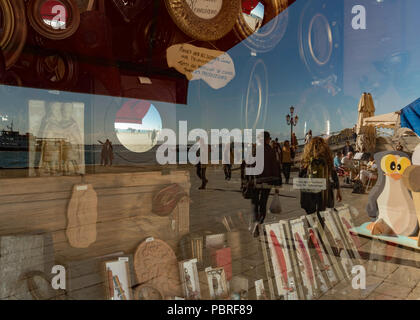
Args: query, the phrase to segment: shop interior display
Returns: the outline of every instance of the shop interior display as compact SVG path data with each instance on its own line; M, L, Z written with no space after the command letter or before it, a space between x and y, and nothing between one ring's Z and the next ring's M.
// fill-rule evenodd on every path
M396 246L411 249L410 253L419 255L420 239L417 235L420 222L420 146L413 155L398 150L375 153L379 179L370 192L366 210L372 221L360 224L359 213L352 204L340 205L318 213L297 215L289 210L289 201L299 202L296 196L279 193L297 189L287 182L275 194L264 223L254 223L251 194L244 195L245 201L236 207L228 207L241 191L232 184L240 181L238 171L232 179L225 174L223 190L210 183L207 191L199 190L195 173L205 185L224 164L182 163L158 166L157 153L163 142L168 142L168 154L174 149L179 163L181 140L170 143L162 138L184 118L199 119L188 126L233 118L242 129L260 129L277 119L271 112L277 93L269 88L277 71L265 57L284 39L292 17L299 17L294 38L295 57L313 87L320 86L334 96L343 89L337 65L342 56L342 25L337 19L338 14L326 9L333 1L322 0L319 7L309 0L298 15L290 16L287 9L295 0L0 0L0 84L7 110L14 108L9 91L11 86L17 105L24 104L23 112L9 121L9 115L0 113L0 121L9 125L0 133L18 139L3 148L26 155L22 171L7 168L9 176L0 171L0 299L61 300L316 300L344 285L352 285L355 267L365 265L368 274L388 272L399 258L388 252ZM57 265L65 268L67 286L62 289L52 290L52 268ZM353 129L344 129L334 137L328 130L324 140L353 139ZM218 90L223 94L216 107L201 90L204 86L212 95ZM243 49L236 65L227 51L240 43ZM194 106L209 105L207 112L186 106L188 97ZM228 202L219 201L219 192L228 192ZM364 93L361 102L372 99L372 95ZM20 121L20 131L14 131L14 121ZM190 151L194 142L191 138L185 150ZM361 145L364 137L357 137L355 145ZM215 79L223 70L224 81ZM358 131L373 134L374 128ZM239 94L228 101L233 91ZM366 153L359 152L359 161Z
M164 80L175 84L171 98L156 94L158 100L185 103L188 89L188 78L166 64L166 49L175 44L189 43L205 48L227 50L237 44L238 40L236 36L231 36L240 25L242 39L246 39L252 32L243 16L240 0L231 1L217 0L208 7L208 2L187 0L139 1L67 0L63 1L47 0L15 1L3 0L0 7L5 23L0 46L5 57L6 67L10 72L7 79L2 79L2 83L19 86L29 86L38 88L111 95L116 96L135 96L127 91L123 76L147 77L156 81ZM277 19L277 15L291 4L282 0L271 0L265 3L263 25ZM274 40L259 33L258 38L264 38L267 45L274 45ZM135 98L149 98L149 93L142 94L140 89ZM155 85L152 80L152 90L158 92L161 88ZM33 75L37 76L39 81L33 81ZM284 24L276 21L275 25ZM25 38L29 31L30 37Z

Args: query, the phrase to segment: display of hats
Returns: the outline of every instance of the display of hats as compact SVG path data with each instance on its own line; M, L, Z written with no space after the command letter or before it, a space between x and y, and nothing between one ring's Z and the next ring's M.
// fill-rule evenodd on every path
M3 51L6 69L8 69L15 64L18 59L25 44L27 33L27 28L25 14L25 8L23 0L0 0L0 28L2 31L0 35L0 47Z
M187 35L197 40L210 41L218 40L230 32L236 23L241 7L241 0L218 0L212 1L198 0L194 1L186 0L165 0L166 7L175 24Z
M241 41L252 50L258 52L267 52L276 47L283 37L287 28L288 22L288 15L287 10L288 4L288 0L242 0L242 11L239 15L233 30L239 41Z
M58 40L66 39L76 32L80 23L80 12L75 0L29 0L27 7L28 20L35 31L49 39Z
M65 53L55 53L50 55L42 55L38 56L35 65L37 74L40 81L48 88L59 90L72 89L77 81L79 69L78 63L73 56Z

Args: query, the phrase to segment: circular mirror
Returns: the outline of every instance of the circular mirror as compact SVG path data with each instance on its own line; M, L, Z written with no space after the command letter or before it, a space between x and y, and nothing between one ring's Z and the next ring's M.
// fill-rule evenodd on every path
M40 8L40 14L42 18L42 22L46 25L56 30L61 29L66 29L67 22L68 16L67 10L65 6L62 2L55 0L48 0L43 3Z
M58 40L66 39L75 33L79 26L80 22L80 13L75 0L29 0L27 12L28 12L28 18L30 23L36 32L49 39Z
M325 65L329 60L331 56L333 47L332 34L331 28L329 23L327 19L324 15L318 14L312 18L309 26L308 39L309 48L311 55L315 62L319 65Z
M157 143L158 137L162 129L162 120L160 114L153 104L149 102L140 100L128 100L119 110L116 115L114 126L117 137L121 144L129 150L138 153L146 152L152 149Z

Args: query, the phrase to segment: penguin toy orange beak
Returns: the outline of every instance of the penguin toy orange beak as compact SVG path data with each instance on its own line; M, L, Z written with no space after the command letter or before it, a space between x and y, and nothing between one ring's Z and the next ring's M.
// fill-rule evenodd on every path
M397 181L401 179L402 177L402 175L398 173L386 173L384 174L392 178Z

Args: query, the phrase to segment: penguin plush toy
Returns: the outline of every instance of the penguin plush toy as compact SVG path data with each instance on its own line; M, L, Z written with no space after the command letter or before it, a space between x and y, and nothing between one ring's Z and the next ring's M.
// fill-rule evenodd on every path
M417 234L418 224L416 212L413 200L409 191L403 182L402 177L405 170L412 165L409 158L405 153L396 151L376 153L375 159L380 165L378 169L378 181L376 186L371 192L367 209L369 216L378 218L372 226L372 234L379 235L394 235L411 236Z

